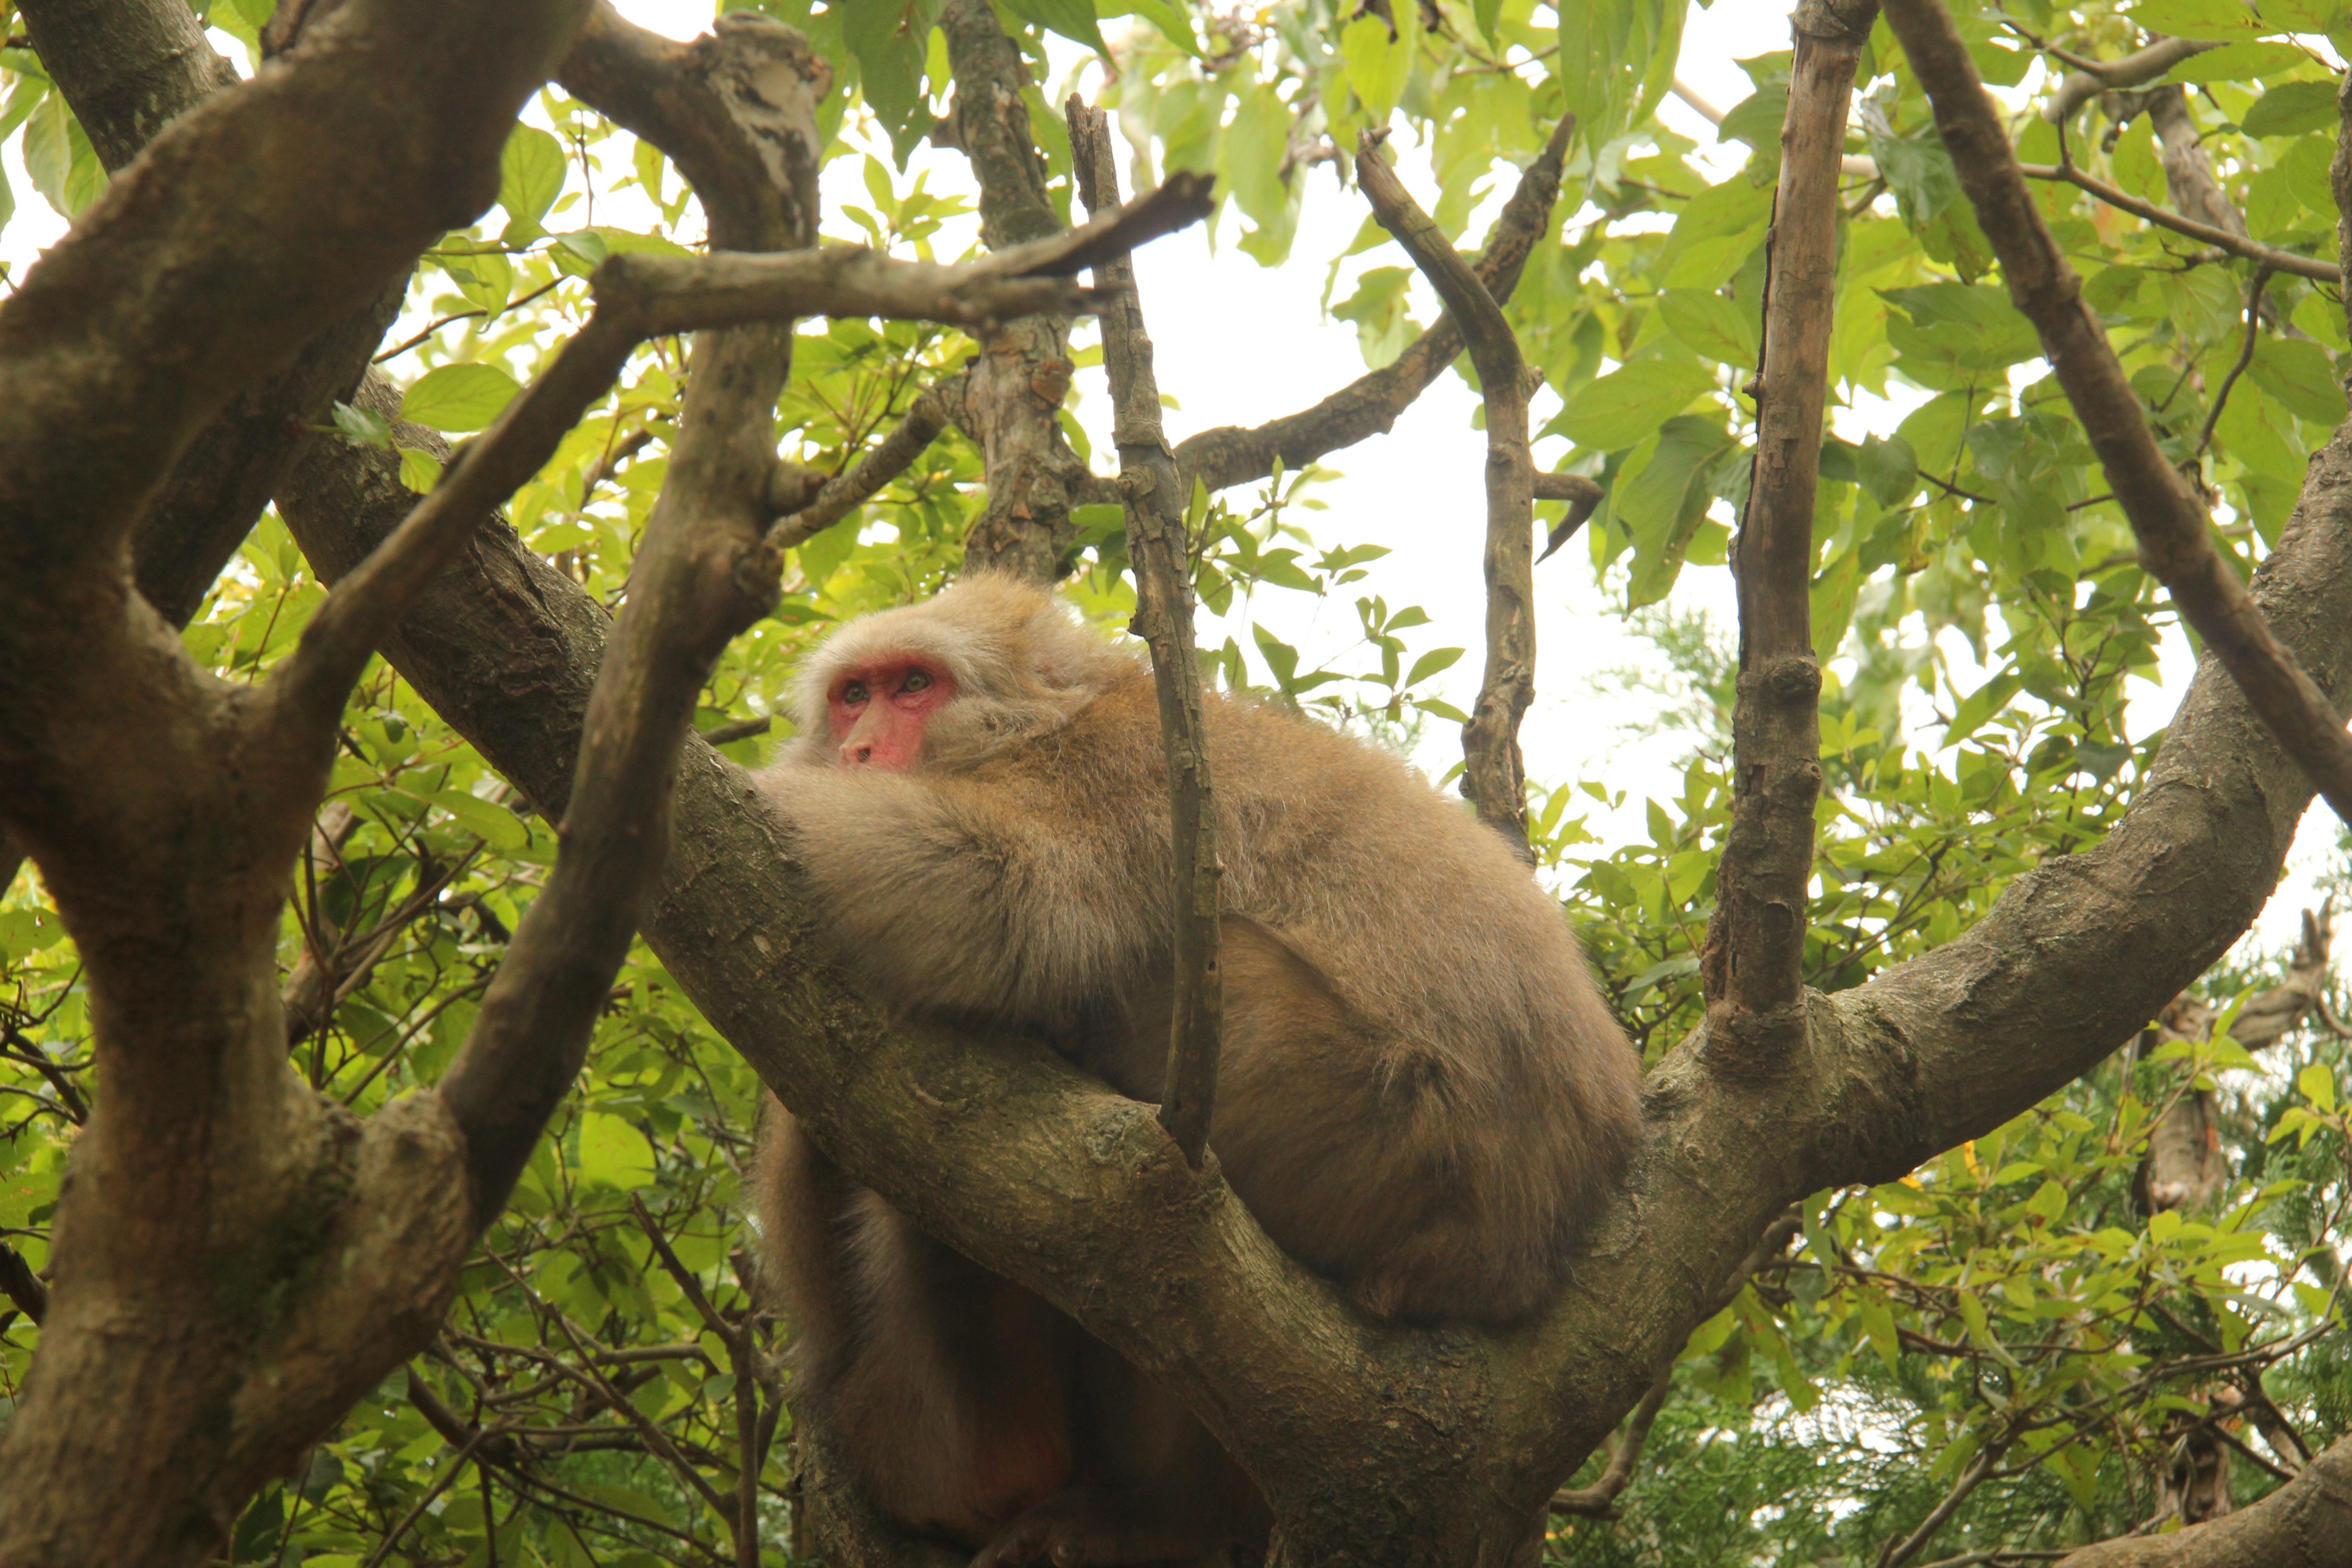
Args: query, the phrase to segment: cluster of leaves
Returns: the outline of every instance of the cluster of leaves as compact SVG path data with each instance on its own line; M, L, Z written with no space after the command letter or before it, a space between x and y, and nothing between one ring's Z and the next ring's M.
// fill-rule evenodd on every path
M2248 1430L2215 1400L2250 1376L2315 1448L2352 1426L2352 1352L2334 1295L2347 1185L2342 1044L2313 1028L2246 1062L2222 1038L2191 1057L2117 1061L2019 1121L1889 1187L1822 1194L1806 1206L1802 1246L1694 1338L1620 1522L1563 1526L1554 1549L1572 1563L1861 1562L1981 1468L1938 1541L1950 1548L2087 1540L2145 1522L2183 1429ZM1658 122L1685 24L1675 0L1288 0L1250 13L1181 0L1007 0L1000 13L1032 65L1024 100L1064 213L1072 195L1054 62L1108 47L1139 187L1173 168L1213 170L1258 262L1287 263L1317 163L1348 167L1360 130L1399 124L1419 137L1437 174L1436 221L1455 237L1569 111L1580 117L1559 212L1509 306L1544 394L1545 462L1602 479L1611 498L1588 529L1591 566L1654 626L1693 746L1677 797L1647 803L1646 837L1601 846L1579 804L1625 805L1606 784L1554 781L1536 807L1539 854L1588 936L1612 1004L1654 1058L1689 1030L1727 796L1729 659L1703 620L1673 608L1686 570L1719 567L1748 477L1766 241L1789 56L1761 56L1710 149ZM1822 710L1828 780L1807 978L1841 989L1966 930L2020 870L2096 840L2144 776L2160 734L2131 731L2125 698L2168 626L2075 425L2001 292L1914 83L1882 29L1864 58L1853 152L1874 161L1846 194L1829 372L1845 430L1823 449L1813 605L1817 645L1838 652ZM641 949L619 975L584 1075L483 1248L436 1353L389 1382L238 1526L235 1563L730 1563L740 1498L755 1495L761 1557L792 1556L780 1325L757 1310L739 1239L758 1083ZM293 1048L309 1080L362 1110L438 1077L549 858L550 836L404 683L379 667L353 699L330 806L285 930L289 992L322 982L331 1007ZM397 447L413 487L431 486L444 436L481 429L584 314L584 275L615 250L695 247L699 216L664 158L551 89L509 146L498 210L427 255L385 365L405 389L401 423L340 409L336 438ZM2271 278L2249 338L2249 270L2054 183L2042 197L2173 457L2202 474L2243 565L2276 537L2306 456L2345 412L2331 357L2347 348L2339 303L2305 282ZM1196 583L1231 633L1202 654L1210 674L1405 745L1461 717L1434 687L1471 637L1360 587L1378 544L1310 538L1314 469L1192 504ZM2041 42L2112 58L2151 29L2229 43L2177 68L2224 192L2265 242L2326 255L2336 222L2318 128L2329 71L2281 29L2335 26L2312 1L2146 0L2134 12L1954 5L1988 81L2029 83ZM952 90L939 0L761 0L834 62L824 175L852 238L928 258L969 245L972 203L961 161L921 146ZM748 763L783 732L782 696L798 654L838 619L929 593L952 574L979 502L980 451L952 428L865 509L792 552L780 607L729 650L698 720ZM27 874L0 899L0 1244L37 1271L66 1154L94 1096L74 949ZM617 602L677 423L681 345L653 343L509 510L526 542L608 603ZM777 429L785 456L838 472L975 350L952 331L843 321L802 326ZM240 679L281 655L320 593L274 518L257 531L186 637L201 663ZM2235 1174L2212 1212L2147 1217L2132 1186L2161 1109L2219 1072ZM103 172L35 55L0 51L0 120L44 201L70 216L103 189ZM2169 200L2147 116L2094 103L2068 129L2065 157L2147 201ZM1376 266L1330 305L1380 365L1417 337L1405 268ZM1133 609L1118 510L1082 509L1071 596L1107 626ZM1249 614L1260 588L1314 596L1340 627L1315 647L1286 644ZM22 1385L38 1328L0 1308L0 1419ZM214 0L207 20L251 46L266 2ZM2021 152L2059 162L2059 129L2027 116ZM2252 967L2214 980L2218 999L2269 983Z

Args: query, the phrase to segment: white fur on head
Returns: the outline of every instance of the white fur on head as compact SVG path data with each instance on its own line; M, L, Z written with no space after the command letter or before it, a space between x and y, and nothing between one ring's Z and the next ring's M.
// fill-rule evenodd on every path
M1139 667L1135 655L1112 647L1083 625L1047 590L1007 575L989 574L964 579L927 602L870 614L844 626L807 658L794 682L790 708L801 738L793 749L796 760L812 763L830 760L829 694L844 672L908 657L934 662L951 674L957 693L927 729L924 766L966 765L1012 742L1057 727L1105 689Z

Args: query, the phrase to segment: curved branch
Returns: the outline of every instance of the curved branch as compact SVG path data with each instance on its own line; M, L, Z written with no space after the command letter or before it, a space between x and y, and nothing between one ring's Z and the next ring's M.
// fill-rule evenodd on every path
M1534 695L1535 639L1531 543L1535 481L1528 431L1532 378L1501 305L1418 205L1379 151L1385 133L1367 131L1360 145L1357 174L1377 221L1394 237L1433 287L1465 339L1482 386L1487 448L1485 479L1486 522L1484 553L1486 660L1478 697L1461 735L1465 763L1462 789L1485 822L1528 856L1525 772L1518 737L1521 720Z
M2221 43L2165 37L2132 54L2110 62L2098 62L2043 47L2076 68L2063 78L2042 110L2042 117L2053 123L2063 122L2091 100L2108 90L2142 85L2166 75L2173 66L2203 52L2222 47Z
M1392 428L1394 422L1463 351L1463 336L1450 314L1444 315L1390 364L1361 377L1309 408L1254 427L1219 426L1197 433L1177 445L1176 454L1187 494L1195 478L1212 491L1269 478L1277 461L1288 471ZM1557 125L1543 152L1524 170L1474 269L1496 301L1509 300L1533 247L1547 233L1575 121L1570 116Z
M2108 204L2161 227L2203 242L2227 253L2264 265L2273 270L2329 282L2341 283L2341 268L2334 263L2279 249L2242 235L2178 215L2122 190L2069 163L2048 165L2021 163L2012 165L2027 179L2069 183Z
M1948 16L1936 0L1888 0L1887 15L1933 104L1937 123L2021 311L2034 322L2045 351L2138 541L2144 565L2166 584L2182 615L2221 658L2266 723L2343 818L2352 822L2352 741L2325 695L2273 633L2242 581L2213 548L2205 506L2161 451L2105 333L2080 297L2080 280L2058 249L2029 193L1998 115Z

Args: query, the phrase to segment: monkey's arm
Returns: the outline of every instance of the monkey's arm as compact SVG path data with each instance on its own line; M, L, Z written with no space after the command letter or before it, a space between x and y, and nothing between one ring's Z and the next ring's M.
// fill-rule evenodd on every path
M1166 943L1166 829L1141 818L1125 821L1045 783L958 774L928 775L787 766L761 774L762 795L791 829L795 847L835 922L845 957L882 998L896 1005L1023 1022L1055 1019L1074 1005L1126 987L1154 949Z

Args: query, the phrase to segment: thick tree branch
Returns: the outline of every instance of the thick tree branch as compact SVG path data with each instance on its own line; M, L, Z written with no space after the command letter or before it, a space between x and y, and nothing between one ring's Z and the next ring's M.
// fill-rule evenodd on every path
M2352 1436L2320 1453L2296 1477L2260 1501L2212 1521L2165 1534L2121 1539L2094 1544L2062 1559L2059 1568L2346 1568L2352 1563Z
M1839 163L1857 60L1876 16L1876 0L1806 0L1791 16L1795 43L1766 275L1754 475L1733 553L1740 622L1740 661L1734 725L1734 814L1717 876L1717 900L1703 951L1709 1049L1727 1071L1769 1073L1803 1046L1802 973L1821 773L1818 711L1821 674L1810 622L1815 510L1839 233Z
M1172 841L1171 896L1174 972L1171 1035L1159 1120L1195 1170L1203 1163L1213 1111L1223 1020L1220 944L1221 878L1214 796L1194 635L1194 606L1184 490L1162 427L1152 345L1142 319L1132 265L1123 258L1096 268L1096 282L1111 299L1099 316L1138 596L1132 628L1150 647L1169 778ZM1079 190L1090 214L1118 205L1116 165L1106 113L1073 95L1066 108Z
M1462 353L1464 339L1450 313L1442 318L1390 364L1360 377L1308 409L1254 427L1221 426L1200 432L1177 445L1176 455L1187 493L1195 478L1212 491L1267 479L1277 462L1289 472L1392 427L1396 419ZM1522 173L1474 270L1496 301L1509 300L1533 247L1547 234L1575 120L1571 115L1557 125L1544 150Z
M2080 279L2058 250L2028 192L1996 112L1949 18L1937 0L1888 0L1887 16L1932 100L1938 127L2020 310L2031 320L2138 541L2144 566L2166 584L2185 619L2214 648L2262 717L2343 818L2352 821L2352 741L2325 695L2272 633L2244 585L2214 548L2203 504L2160 450L2103 331L2080 298Z
M1433 285L1465 339L1482 386L1487 448L1485 479L1486 526L1484 552L1486 659L1479 693L1462 736L1465 764L1462 788L1482 820L1528 856L1525 773L1517 731L1534 695L1535 641L1531 540L1535 480L1528 433L1528 407L1534 384L1501 306L1416 203L1380 153L1381 132L1365 132L1359 151L1358 179L1378 222L1394 237Z
M1612 1441L1610 1458L1602 1473L1590 1488L1562 1489L1555 1493L1548 1506L1550 1512L1603 1519L1619 1518L1614 1502L1631 1482L1652 1426L1672 1391L1672 1365L1668 1365L1628 1416Z

